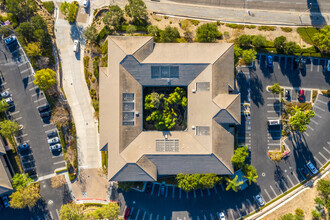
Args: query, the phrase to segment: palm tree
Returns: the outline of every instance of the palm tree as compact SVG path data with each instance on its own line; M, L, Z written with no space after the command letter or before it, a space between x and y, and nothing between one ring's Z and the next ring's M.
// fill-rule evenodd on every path
M227 184L226 190L228 191L230 189L234 190L236 193L240 188L240 187L243 183L243 181L238 182L237 180L238 178L237 174L234 179L226 178Z
M246 176L243 176L248 179L250 186L252 182L256 183L257 181L258 176L256 172L248 172Z

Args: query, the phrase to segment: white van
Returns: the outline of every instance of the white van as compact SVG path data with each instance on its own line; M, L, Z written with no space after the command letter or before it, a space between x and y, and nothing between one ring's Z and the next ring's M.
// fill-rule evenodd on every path
M73 51L73 52L77 53L79 50L79 41L78 40L74 40Z
M273 125L280 125L281 124L281 120L268 120L268 125L272 126Z

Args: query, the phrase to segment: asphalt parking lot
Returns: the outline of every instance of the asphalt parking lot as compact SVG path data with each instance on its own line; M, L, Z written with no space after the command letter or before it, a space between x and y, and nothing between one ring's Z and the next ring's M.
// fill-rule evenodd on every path
M2 43L0 43L0 69L2 73L1 82L1 91L9 91L14 102L14 104L8 111L10 119L17 122L23 127L16 139L19 144L27 143L31 149L26 151L22 151L21 155L24 171L32 174L36 173L40 179L40 177L54 173L54 170L58 168L65 167L65 162L62 155L63 154L55 155L50 151L47 141L47 133L56 130L55 126L50 123L49 118L43 119L40 116L37 108L47 103L45 96L33 82L34 77L27 59L22 49L18 45L14 45L9 48Z

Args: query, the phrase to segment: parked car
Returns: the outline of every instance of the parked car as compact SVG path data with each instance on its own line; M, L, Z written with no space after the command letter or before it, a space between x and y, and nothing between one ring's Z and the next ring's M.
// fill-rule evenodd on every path
M10 92L8 91L4 91L6 92L2 92L0 95L1 95L1 98L6 98L10 96Z
M268 120L268 125L271 126L280 125L281 124L281 120Z
M12 36L9 37L5 39L5 44L8 46L12 45L13 43L17 42L17 41L16 37L12 35Z
M273 66L273 58L270 54L267 58L267 67L270 68Z
M165 196L166 191L166 187L165 184L162 184L160 187L160 194L161 196Z
M310 174L305 168L301 168L300 170L302 174L305 178L309 178Z
M86 10L88 7L89 0L84 0L83 5Z
M222 220L226 220L224 212L220 212L219 215L219 219Z
M9 200L7 196L3 196L2 199L3 203L5 208L9 207Z
M328 60L327 67L327 71L329 71L330 73L330 60Z
M49 111L45 111L47 112L40 112L40 114L41 118L45 118L51 116L51 112Z
M260 206L264 206L265 204L261 196L259 195L257 195L256 198L257 201Z
M60 151L61 149L61 144L54 144L56 145L51 145L50 148L51 151Z
M79 51L79 41L78 40L74 40L73 51L74 53L75 51L75 53Z
M53 137L55 138L48 139L48 144L54 144L59 142L60 141L58 137Z
M148 193L151 191L152 187L152 183L151 182L147 182L146 185L145 192Z
M306 60L307 59L301 58L299 64L299 69L304 69L305 68Z
M50 107L48 103L42 106L38 107L38 111L41 112L48 110Z
M287 90L286 88L285 92L285 96L287 100L289 100L291 96L290 94L290 90Z
M318 171L316 167L309 161L306 165L310 171L314 174L316 174Z
M304 101L305 99L305 94L304 90L299 90L298 99L300 101Z
M128 207L126 207L124 215L124 219L127 220L129 218L131 209Z
M48 133L47 134L48 138L51 138L57 136L57 132L58 131L54 130Z
M29 145L26 143L23 144L19 146L18 145L18 150L23 150L29 148Z
M9 98L6 98L5 100L9 105L13 104L13 100L10 96Z

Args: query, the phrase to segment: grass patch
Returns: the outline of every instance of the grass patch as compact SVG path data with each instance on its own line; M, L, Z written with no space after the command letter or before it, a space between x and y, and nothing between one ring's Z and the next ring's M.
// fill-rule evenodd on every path
M305 42L313 45L314 43L312 39L312 38L315 34L319 32L320 31L316 28L312 27L301 27L297 28L297 31L300 36Z
M55 7L54 2L52 1L46 1L48 2L43 2L43 4L47 11L51 14L53 14Z
M12 150L8 151L7 150L7 155L10 162L13 168L15 173L23 173L23 170L17 153Z

